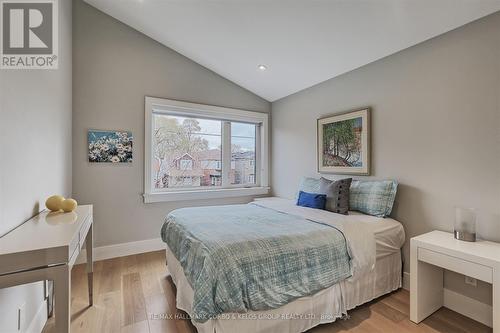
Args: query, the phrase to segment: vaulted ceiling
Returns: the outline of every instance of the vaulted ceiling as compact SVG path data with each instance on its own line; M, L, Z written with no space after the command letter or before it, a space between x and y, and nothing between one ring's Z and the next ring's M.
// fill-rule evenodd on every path
M439 35L494 12L500 10L500 0L241 0L84 0L95 7L241 86L270 101L274 101ZM258 65L265 65L266 70L259 69Z

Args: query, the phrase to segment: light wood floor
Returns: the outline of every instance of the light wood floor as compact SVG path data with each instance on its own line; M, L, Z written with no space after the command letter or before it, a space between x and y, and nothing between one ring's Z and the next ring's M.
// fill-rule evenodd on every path
M165 317L185 314L176 308L175 296L176 290L165 266L165 251L154 252L96 262L94 277L94 307L88 307L87 290L87 279L84 265L74 266L72 273L72 319L71 328L73 333L137 332L144 333L151 332L186 333L197 332L188 320L176 319L155 319L152 315L165 314ZM356 332L384 333L393 332L401 333L410 332L451 332L456 333L491 332L490 328L445 308L441 309L417 326L409 320L409 293L404 290L400 290L354 309L348 313L352 317L348 320L339 320L335 323L318 326L309 331L315 333ZM53 318L47 324L43 333L55 333Z

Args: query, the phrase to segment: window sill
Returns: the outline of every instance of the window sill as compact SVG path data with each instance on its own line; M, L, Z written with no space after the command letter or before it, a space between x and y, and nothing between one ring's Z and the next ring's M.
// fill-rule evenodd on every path
M212 199L234 197L245 196L264 195L269 193L270 187L251 187L249 188L232 188L209 190L178 191L173 192L151 193L147 193L143 194L144 199L144 203L169 202L174 201L195 200Z

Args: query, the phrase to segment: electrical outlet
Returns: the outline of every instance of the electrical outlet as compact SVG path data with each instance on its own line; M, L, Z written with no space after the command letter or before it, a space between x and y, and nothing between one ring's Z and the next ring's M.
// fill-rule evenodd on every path
M465 283L469 285L471 285L475 287L477 287L477 280L474 278L470 278L472 277L465 276Z
M25 315L26 309L26 303L22 303L18 308L18 312L17 325L18 331L22 331L24 329L25 325L25 319L26 313Z

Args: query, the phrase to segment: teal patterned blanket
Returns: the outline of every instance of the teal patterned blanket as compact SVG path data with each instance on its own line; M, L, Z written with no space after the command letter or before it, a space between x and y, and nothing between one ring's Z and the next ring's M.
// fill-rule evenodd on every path
M183 267L184 273L194 292L192 315L197 322L203 322L222 313L272 309L277 308L295 299L313 294L351 276L351 266L346 240L342 232L330 225L317 222L256 205L255 204L188 208L174 210L167 216L160 235Z

